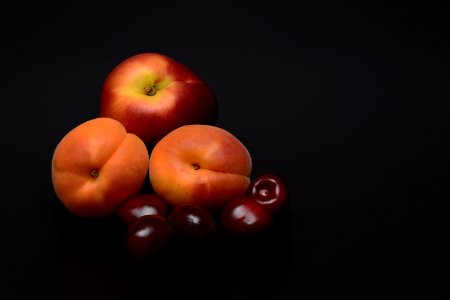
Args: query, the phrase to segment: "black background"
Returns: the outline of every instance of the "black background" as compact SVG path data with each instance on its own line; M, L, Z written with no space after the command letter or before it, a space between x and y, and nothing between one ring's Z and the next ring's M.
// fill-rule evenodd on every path
M279 1L246 8L238 1L197 6L189 3L166 2L83 4L57 1L44 4L19 4L2 8L1 28L2 177L1 226L2 264L1 295L6 299L155 299L163 298L244 299L447 299L449 239L449 136L448 132L449 68L448 10L443 3L354 4L315 2L311 4L298 3L296 8ZM50 175L51 156L58 142L71 128L98 115L100 91L104 80L113 67L127 57L142 52L159 52L183 62L204 79L216 92L220 105L218 125L236 135L249 148L254 164L252 176L272 172L284 178L289 188L289 204L277 217L274 227L262 237L241 241L232 241L222 238L205 245L179 244L155 259L136 261L127 256L121 243L124 228L112 217L99 220L81 219L70 214L54 195Z

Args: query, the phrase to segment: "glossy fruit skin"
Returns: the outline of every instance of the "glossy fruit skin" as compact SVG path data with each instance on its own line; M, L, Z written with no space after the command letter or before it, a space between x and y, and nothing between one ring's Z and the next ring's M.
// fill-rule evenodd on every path
M287 199L287 188L283 180L279 176L272 174L263 174L253 179L250 184L247 190L247 195L253 197L257 203L258 203L270 212L273 213L277 211L286 203Z
M272 223L272 215L264 207L259 204L251 197L242 196L233 200L226 205L222 211L221 218L222 225L226 232L235 236L247 236L262 233L270 227Z
M175 232L184 238L192 240L205 240L212 237L216 231L216 225L213 216L206 210L198 206L187 204L183 205L179 205L174 208L169 215L168 219L172 226Z
M113 118L121 122L129 132L133 133L140 137L151 150L154 144L169 132L183 125L190 124L215 124L218 116L218 103L214 92L194 71L178 61L165 55L157 53L140 53L127 58L115 67L108 75L103 85L100 106L100 116Z
M166 247L167 247L173 235L171 227L167 220L159 216L149 215L151 216L143 216L130 226L126 235L126 248L131 256L137 258L145 258L157 254Z
M155 215L163 217L166 217L167 211L167 205L165 201L159 196L155 194L138 194L131 197L124 201L118 209L117 214L119 217L125 224L130 225L132 224L140 218L147 215Z

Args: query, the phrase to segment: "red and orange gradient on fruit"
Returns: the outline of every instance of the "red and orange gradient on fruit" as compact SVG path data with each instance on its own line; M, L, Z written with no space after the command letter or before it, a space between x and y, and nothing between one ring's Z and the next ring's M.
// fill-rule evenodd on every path
M214 210L221 207L226 203L238 195L244 194L250 183L249 177L252 169L251 157L246 147L231 133L221 128L215 126L195 124L197 125L186 125L178 128L168 134L156 144L150 156L149 173L151 184L156 193L160 195L172 205L191 204L200 206L206 209Z
M146 147L142 140L133 134L127 133L123 125L114 119L106 118L97 118L85 122L79 125L66 134L58 144L53 155L51 172L54 189L58 197L71 212L81 217L101 217L112 213L122 201L139 192L145 180L148 170L149 155Z
M114 68L105 80L102 91L100 110L100 116L113 118L121 122L125 127L127 131L137 135L151 148L165 135L180 126L190 124L213 124L217 121L218 105L214 92L193 71L183 64L165 55L154 53L143 53L129 57Z

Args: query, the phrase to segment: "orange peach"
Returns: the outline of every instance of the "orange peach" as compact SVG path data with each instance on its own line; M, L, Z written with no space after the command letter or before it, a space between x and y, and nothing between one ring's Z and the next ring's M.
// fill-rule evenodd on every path
M96 118L80 124L64 136L55 149L52 160L52 179L55 192L64 205L74 214L84 217L101 217L112 213L121 202L140 191L145 180L148 170L149 155L146 147L142 140L133 134L127 133L123 125L119 122L110 118Z
M198 205L211 210L219 208L233 198L244 193L249 185L252 166L251 157L246 147L231 133L221 128L214 126L196 124L198 125L186 125L178 128L169 133L156 144L150 156L149 169L150 182L155 192L161 196L171 205L190 204Z

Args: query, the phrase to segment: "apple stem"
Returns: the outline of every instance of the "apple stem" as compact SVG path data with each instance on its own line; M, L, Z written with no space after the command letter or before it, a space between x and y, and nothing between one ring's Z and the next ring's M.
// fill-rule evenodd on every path
M95 169L93 171L92 169L90 173L91 177L96 178L99 176L99 170Z
M155 95L157 91L157 89L156 85L149 85L145 87L145 91L146 95L151 96Z

